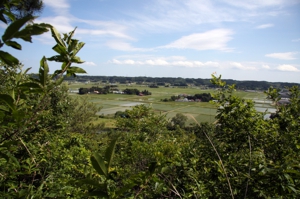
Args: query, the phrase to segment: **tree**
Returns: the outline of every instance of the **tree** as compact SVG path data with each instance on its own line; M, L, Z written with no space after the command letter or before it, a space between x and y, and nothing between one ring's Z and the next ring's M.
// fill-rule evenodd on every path
M42 12L44 5L42 0L13 0L15 1L9 0L0 0L0 12L2 16L2 19L7 20L12 22L13 21L17 19L20 19L27 16L32 16L34 15ZM7 8L13 14L6 17L3 16L3 12L7 11ZM5 5L8 6L8 7L5 7Z
M177 126L182 129L185 127L185 124L188 118L185 115L181 113L177 113L171 120L171 123L173 127L177 127Z
M6 1L2 4L5 8L1 10L0 21L7 23L6 18L10 18L12 21L7 27L2 36L0 48L4 45L12 47L20 51L22 46L13 39L21 39L30 43L32 36L41 34L49 30L57 44L52 49L59 54L49 58L43 57L40 62L39 72L36 78L27 75L28 69L22 72L19 59L4 51L0 50L0 58L1 74L6 80L0 92L0 171L1 175L0 184L0 195L5 198L27 198L66 197L66 192L59 191L61 185L66 186L66 181L62 180L69 175L74 176L80 174L72 169L71 164L75 162L83 164L85 160L80 154L84 156L89 156L88 152L80 145L80 136L76 135L76 139L74 139L75 147L70 147L71 151L65 148L69 145L67 140L72 140L72 133L64 134L66 129L70 130L69 124L73 116L69 109L73 108L69 98L64 97L65 90L60 88L65 73L69 76L86 72L78 67L72 67L73 63L82 63L83 61L76 55L84 44L73 38L74 31L64 35L62 38L55 28L48 24L43 24L27 23L34 19L30 14L19 18L10 10L11 6L20 1ZM50 75L47 60L62 62L61 70L56 71ZM80 159L75 158L70 159L73 153L79 153ZM56 179L56 183L51 183L50 177ZM77 166L78 172L83 170L82 166ZM45 185L49 191L42 189ZM77 190L71 188L72 192ZM76 147L79 146L80 150Z
M152 134L153 135L158 134L162 132L166 129L166 125L167 121L166 120L165 115L158 115L154 113L151 107L147 107L146 105L140 105L132 107L132 110L126 110L125 113L126 117L118 117L117 119L116 126L122 131L124 131L134 133L140 133L142 136L145 132L145 136L150 138Z

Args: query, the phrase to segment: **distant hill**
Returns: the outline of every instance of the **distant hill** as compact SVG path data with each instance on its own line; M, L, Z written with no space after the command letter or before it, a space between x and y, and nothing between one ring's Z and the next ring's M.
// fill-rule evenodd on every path
M178 78L170 77L151 77L141 76L135 77L113 76L93 76L82 75L75 77L66 77L65 81L92 82L112 83L111 84L117 83L126 84L130 83L150 85L165 86L177 86L175 87L198 86L204 88L214 88L209 79L195 78L186 78L176 77ZM228 79L223 79L229 84L235 84L237 89L244 90L267 90L271 86L282 89L286 87L291 87L295 85L300 86L300 84L296 83L273 82L261 81L251 81L247 80L244 81Z

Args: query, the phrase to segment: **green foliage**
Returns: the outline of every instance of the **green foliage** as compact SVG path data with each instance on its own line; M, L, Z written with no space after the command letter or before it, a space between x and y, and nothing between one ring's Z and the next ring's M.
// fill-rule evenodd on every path
M75 56L84 44L79 42L79 45L72 44L71 36L74 32L67 37L70 41L71 47L69 49L67 56L73 56L71 60L64 57L63 61L68 63L61 72L51 76L49 74L49 68L45 57L41 59L39 74L37 79L31 78L26 74L29 69L22 71L18 59L6 52L0 50L0 74L4 80L1 85L0 98L0 171L1 175L0 182L0 195L5 198L20 198L71 197L72 194L79 195L80 189L68 185L68 178L83 176L85 164L89 161L85 159L91 154L83 143L87 143L81 135L72 133L71 122L76 114L71 110L76 110L76 101L70 99L64 86L61 86L63 73L66 72L72 74L84 72L78 67L72 68L71 65L74 60L77 63L81 62L79 58ZM13 20L6 29L2 37L1 46L6 45L21 51L21 45L11 39L18 38L30 42L33 35L38 35L51 29L52 32L56 32L55 28L47 24L28 24L28 22L35 18L30 15L16 19L9 9L12 4L20 1L5 1L4 7L0 12ZM70 146L70 139L75 146ZM1 20L6 22L2 16ZM54 35L56 40L58 35ZM58 78L56 76L62 76Z
M124 112L115 113L117 131L103 132L101 125L94 125L95 114L99 109L96 105L88 103L85 99L68 96L68 87L62 83L64 75L73 76L77 73L84 73L84 70L71 64L84 62L76 55L85 44L73 38L74 31L61 35L49 24L27 24L34 18L30 15L18 19L9 8L18 5L19 1L3 1L5 6L0 8L0 19L6 23L6 17L12 20L2 37L0 48L6 45L21 51L21 45L13 39L20 38L26 41L31 41L31 36L41 34L49 29L57 44L52 48L58 55L41 59L39 73L35 79L27 75L28 69L23 71L18 59L6 52L0 51L0 166L0 195L4 198L88 198L92 197L103 198L299 198L300 176L299 160L300 146L300 90L297 86L289 88L290 100L286 105L280 105L280 94L277 89L271 88L266 92L267 96L274 101L277 112L271 119L265 119L265 113L258 113L255 109L255 102L242 99L235 94L235 85L227 85L220 77L212 76L211 84L218 89L214 96L214 104L217 109L216 120L213 124L203 123L185 127L186 116L178 113L171 121L171 129L165 115L155 113L150 106L140 105ZM47 61L56 61L62 63L61 69L50 75ZM178 79L171 84L186 84L182 79Z
M29 15L33 15L42 11L43 7L43 2L40 0L15 0L11 1L5 0L1 0L0 3L0 19L5 23L13 21L17 19L19 19Z
M126 117L121 117L117 118L116 125L121 131L124 131L136 133L140 133L140 136L148 139L147 137L151 138L151 135L158 134L162 133L166 128L167 121L165 115L161 114L155 114L151 109L151 107L147 107L146 105L140 105L132 107L132 110L126 110L125 113Z
M177 113L171 120L170 124L168 125L172 128L171 129L175 127L178 127L182 129L185 127L185 124L188 118L184 114L180 113Z
M51 28L52 37L54 38L57 43L52 49L60 55L56 55L49 58L47 59L50 61L62 62L61 69L62 70L56 70L53 75L52 77L56 78L60 77L66 72L67 77L68 76L76 76L76 73L86 73L86 71L79 67L75 66L71 66L73 62L74 63L80 64L84 62L77 55L76 57L77 54L85 44L84 43L72 38L76 29L76 28L68 34L63 34L63 37L57 32L55 28Z
M299 104L299 100L297 97L300 89L295 87L291 89L292 96L290 100L292 103L286 106L277 105L278 115L284 116L280 118L285 121L281 123L279 118L271 120L264 120L264 114L259 113L254 109L254 101L244 100L234 96L234 86L228 86L218 78L213 76L212 82L221 88L220 92L214 97L219 101L216 103L219 108L216 116L217 120L217 127L216 132L213 136L214 143L218 148L227 171L229 171L230 181L233 187L235 195L239 198L245 196L258 198L263 197L284 197L295 198L300 193L297 189L299 181L299 176L295 175L291 176L287 171L292 170L298 173L299 169L296 165L296 155L298 150L295 145L299 137L296 129L290 130L285 126L299 124L299 114L293 114L294 110L298 110ZM278 95L276 90L270 89L268 94L276 103ZM270 186L270 181L276 182ZM289 113L285 115L287 108ZM284 128L281 127L284 123ZM292 148L295 150L288 150Z

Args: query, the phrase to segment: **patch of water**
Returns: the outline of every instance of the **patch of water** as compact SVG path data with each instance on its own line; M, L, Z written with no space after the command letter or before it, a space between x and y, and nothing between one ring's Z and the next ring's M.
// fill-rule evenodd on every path
M259 112L265 112L267 110L268 113L275 113L276 111L276 109L274 108L267 108L259 107L255 107L255 109Z
M119 106L123 106L128 107L140 105L144 104L145 103L137 102L131 102L133 103L122 104Z

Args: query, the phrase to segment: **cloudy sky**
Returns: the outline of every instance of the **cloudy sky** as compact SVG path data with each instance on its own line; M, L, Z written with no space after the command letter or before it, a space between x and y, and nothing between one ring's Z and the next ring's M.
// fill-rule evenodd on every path
M36 21L49 23L53 25L61 32L66 33L77 27L75 38L87 43L78 56L87 62L81 65L90 75L101 75L169 77L208 78L215 72L222 75L224 79L251 80L260 80L286 82L300 82L300 0L147 0L44 0L45 8L41 15ZM49 33L34 39L33 44L23 44L23 51L9 50L24 63L25 67L32 67L32 72L37 72L39 61L43 56L50 57L56 53L50 48L55 44ZM60 66L56 63L48 63L53 71Z

